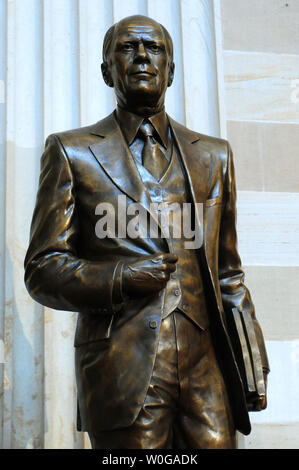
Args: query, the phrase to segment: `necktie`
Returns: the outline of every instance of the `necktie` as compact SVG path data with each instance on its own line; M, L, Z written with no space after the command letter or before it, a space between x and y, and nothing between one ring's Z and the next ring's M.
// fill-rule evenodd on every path
M142 152L142 159L143 165L152 175L158 182L166 170L168 165L168 161L158 144L153 135L154 130L152 125L148 122L143 122L140 127L140 130L144 140L145 141Z

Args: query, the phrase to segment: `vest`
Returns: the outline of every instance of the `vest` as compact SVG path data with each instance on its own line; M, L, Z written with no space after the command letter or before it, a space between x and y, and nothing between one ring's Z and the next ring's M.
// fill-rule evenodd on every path
M178 237L173 224L174 219L170 216L168 224L163 226L163 218L161 218L161 227L167 238L172 253L178 255L178 261L176 264L176 271L172 273L166 287L165 292L163 312L163 319L178 308L181 311L202 329L206 329L209 325L206 303L200 267L195 249L185 249L185 242L191 240L184 237L182 225L181 230L182 236ZM177 147L174 143L172 147L170 162L164 174L159 182L136 160L136 164L142 180L150 196L152 203L160 204L165 203L170 204L177 203L181 209L184 203L189 203L191 199L182 164L180 155Z

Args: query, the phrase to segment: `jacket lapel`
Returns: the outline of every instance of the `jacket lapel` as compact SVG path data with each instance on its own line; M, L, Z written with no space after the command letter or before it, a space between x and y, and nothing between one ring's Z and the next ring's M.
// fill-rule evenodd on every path
M99 141L89 147L95 158L106 173L117 187L130 198L136 202L141 204L151 215L162 231L157 215L151 209L151 198L146 188L143 183L133 157L130 152L127 144L115 118L113 113L106 118L95 125L95 127L91 133L100 137Z
M192 200L193 200L198 227L203 230L203 246L206 242L205 232L206 224L204 211L203 210L204 220L202 221L201 213L198 212L198 207L196 203L204 203L207 199L209 188L209 181L211 158L210 153L206 151L201 143L199 134L191 131L169 118L170 123L175 137L176 142L180 151L182 162L185 169L187 179L190 188ZM202 222L204 225L202 228Z
M175 137L176 142L179 148L182 160L186 173L194 203L199 203L204 202L207 198L209 187L210 163L210 153L206 151L203 144L200 143L200 135L187 129L168 117L172 129Z
M113 113L98 124L92 134L101 137L98 142L90 146L91 151L105 172L119 189L136 202L139 202L149 211L150 198L143 184L133 158L130 153L121 131L114 117Z
M211 165L212 165L210 152L205 149L204 143L201 143L199 134L190 131L176 122L169 118L170 123L178 146L181 154L182 161L186 171L187 179L189 183L192 198L195 205L195 213L197 220L198 227L203 230L203 242L202 246L199 250L199 255L207 270L217 301L218 301L217 291L207 254L206 246L208 242L208 216L205 210L205 205L203 208L203 221L200 213L198 213L196 203L200 203L204 204L208 197L210 185ZM218 309L221 310L219 304Z

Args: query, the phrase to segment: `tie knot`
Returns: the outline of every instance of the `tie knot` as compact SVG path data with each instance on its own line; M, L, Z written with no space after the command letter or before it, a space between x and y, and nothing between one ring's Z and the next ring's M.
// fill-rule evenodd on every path
M153 135L154 129L151 123L149 122L145 122L145 121L141 124L140 129L140 130L142 134L145 138L148 137L152 137Z

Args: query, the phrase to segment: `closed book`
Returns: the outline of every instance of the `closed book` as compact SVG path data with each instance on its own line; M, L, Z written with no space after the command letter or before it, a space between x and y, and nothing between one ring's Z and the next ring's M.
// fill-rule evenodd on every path
M248 402L258 396L265 396L266 393L264 379L262 363L253 321L251 316L247 311L241 312L237 308L233 308L231 318L228 319L230 336L236 359L242 380L245 393Z

